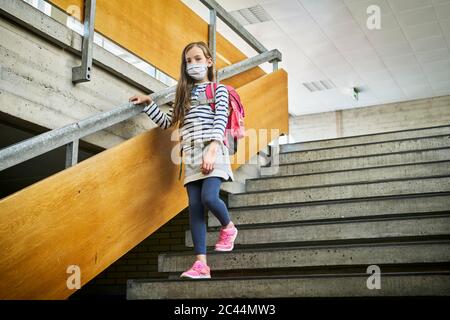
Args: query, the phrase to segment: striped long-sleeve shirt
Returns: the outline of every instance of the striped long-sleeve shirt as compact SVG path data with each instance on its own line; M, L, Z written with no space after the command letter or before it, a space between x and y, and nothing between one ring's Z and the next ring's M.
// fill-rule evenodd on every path
M224 141L225 130L228 119L228 110L229 94L227 89L223 84L218 84L216 91L216 95L215 112L209 104L205 105L191 106L190 110L186 112L184 124L180 132L182 139L183 150L189 149L189 144L192 140L199 141L197 140L206 141L215 140ZM163 129L167 129L172 122L173 110L172 106L167 113L163 112L153 100L149 105L145 107L143 111L150 117L150 119ZM195 85L191 92L191 100L197 100L200 92L205 92L207 86L210 82Z

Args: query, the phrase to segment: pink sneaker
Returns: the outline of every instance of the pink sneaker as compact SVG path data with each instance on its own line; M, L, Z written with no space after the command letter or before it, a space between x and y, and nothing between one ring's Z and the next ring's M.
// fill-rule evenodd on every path
M180 277L192 278L193 279L211 278L210 273L210 268L200 260L197 260L190 269L182 273Z
M219 239L215 246L215 251L232 251L234 247L234 242L237 236L238 232L237 228L236 227L232 227L227 229L223 228L220 230Z

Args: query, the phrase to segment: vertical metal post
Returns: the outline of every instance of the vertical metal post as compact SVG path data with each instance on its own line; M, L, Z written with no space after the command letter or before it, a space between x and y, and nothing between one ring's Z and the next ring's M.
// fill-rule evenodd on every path
M77 83L91 81L92 57L93 47L95 16L96 0L84 0L84 32L82 46L82 62L81 66L73 67L72 70L72 82Z
M78 160L78 155L79 141L78 139L66 145L66 159L65 168L68 168L77 164Z
M208 42L209 48L212 54L212 57L213 61L215 67L216 65L216 31L217 17L217 13L215 9L210 9L210 21L208 31ZM216 82L218 82L217 75L217 69L216 72Z
M274 60L272 61L273 67L273 72L277 71L278 69L278 60Z

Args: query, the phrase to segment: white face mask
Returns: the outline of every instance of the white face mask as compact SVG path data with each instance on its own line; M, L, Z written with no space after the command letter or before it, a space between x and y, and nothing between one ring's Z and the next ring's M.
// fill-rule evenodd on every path
M198 80L202 80L204 79L207 72L208 67L207 64L201 63L197 64L187 64L186 70L190 77L191 76L193 79Z

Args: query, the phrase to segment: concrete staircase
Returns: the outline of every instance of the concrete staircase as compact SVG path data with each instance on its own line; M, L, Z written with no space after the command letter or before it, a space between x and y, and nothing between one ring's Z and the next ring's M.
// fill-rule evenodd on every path
M228 205L232 219L238 227L239 233L234 251L227 253L208 252L208 262L212 271L212 280L180 280L178 275L193 263L193 254L164 254L159 256L159 271L167 274L168 279L128 280L127 299L262 298L301 297L422 296L450 295L450 125L437 127L282 145L274 151L272 165L262 169L260 178L246 180L245 192L229 195ZM218 237L219 223L209 212L207 244L213 246ZM367 268L372 265L379 266L380 290L369 285L376 276ZM186 234L186 246L192 246L190 230Z

